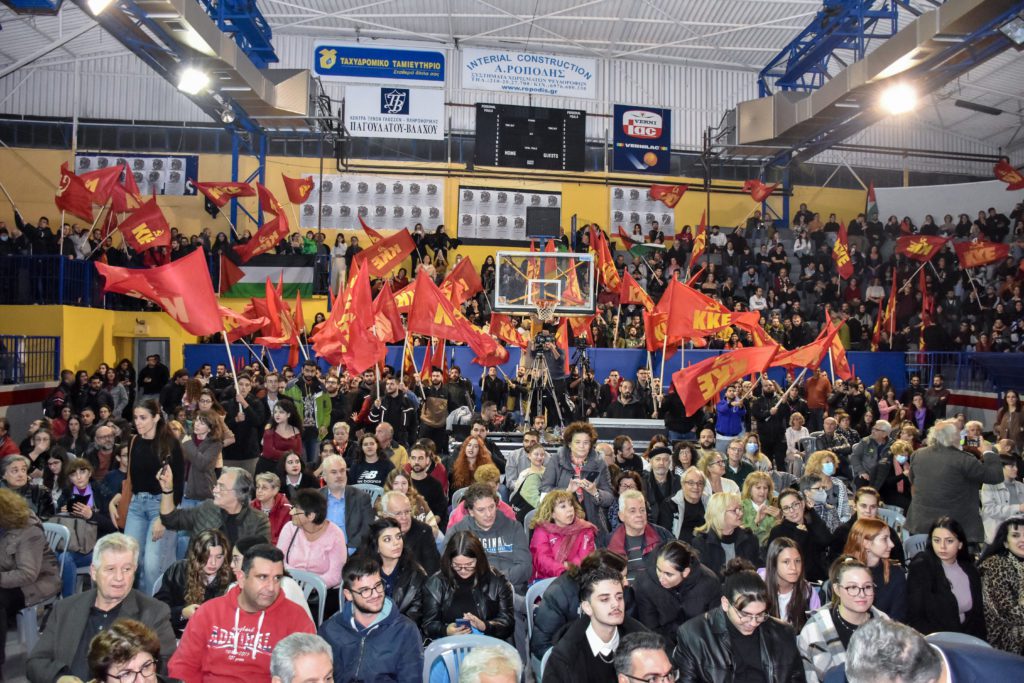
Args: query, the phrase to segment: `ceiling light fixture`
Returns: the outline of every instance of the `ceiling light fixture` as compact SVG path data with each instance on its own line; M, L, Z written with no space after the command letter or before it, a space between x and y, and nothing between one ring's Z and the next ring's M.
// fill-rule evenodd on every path
M113 4L113 0L87 0L87 6L89 10L94 16L98 16L100 14L108 7Z
M906 83L896 83L886 88L882 93L880 99L880 104L883 109L890 114L897 115L906 113L913 110L916 106L918 97L915 88Z
M223 108L220 114L221 121L226 125L232 124L236 119L236 114L232 107L228 105Z
M192 67L187 67L180 73L179 77L178 88L187 94L192 95L196 95L208 86L210 82L209 75L199 69Z

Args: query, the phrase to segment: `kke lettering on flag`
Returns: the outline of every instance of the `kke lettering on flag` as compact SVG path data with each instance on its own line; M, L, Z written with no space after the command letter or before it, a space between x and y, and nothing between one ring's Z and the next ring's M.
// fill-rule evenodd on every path
M1009 256L1011 246L1007 244L984 241L955 243L954 248L961 267L965 269L973 268L1004 260Z
M905 235L897 239L896 253L904 255L908 258L921 262L929 261L945 246L949 239L940 237L923 235Z
M415 248L415 244L407 228L381 239L357 254L353 260L353 267L365 261L370 275L378 277L385 277L400 264Z
M193 180L192 183L194 187L211 201L216 207L221 208L229 201L233 198L254 196L258 193L248 183L227 181L217 182L207 182L203 183Z
M683 184L677 185L670 185L652 184L649 188L649 192L652 199L660 201L666 206L673 209L679 202L689 187Z
M307 200L315 186L313 176L308 176L301 178L291 178L282 174L282 179L284 183L289 200L293 204L302 204Z
M717 397L723 389L737 379L752 374L764 371L768 367L779 348L775 345L739 349L708 359L672 374L672 382L684 405L687 415L693 415L711 400Z
M845 223L840 223L837 239L833 247L833 251L832 255L838 271L842 279L849 279L853 276L854 268L849 255L848 235Z
M129 214L119 225L123 237L135 251L140 252L158 247L170 247L171 238L169 226L154 198L150 198L137 209Z
M222 329L221 317L203 250L196 250L184 257L165 265L146 269L134 269L115 267L98 262L94 265L104 280L103 291L123 294L148 300L161 308L179 323L188 333L200 336L210 335Z
M282 239L286 238L289 232L289 226L286 214L282 213L269 221L265 221L258 231L247 243L233 247L243 265L255 256L267 253L274 249Z

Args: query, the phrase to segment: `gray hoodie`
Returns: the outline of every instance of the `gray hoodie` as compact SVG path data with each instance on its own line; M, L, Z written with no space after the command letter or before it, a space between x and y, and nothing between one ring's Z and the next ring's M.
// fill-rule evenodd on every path
M479 538L487 554L491 566L502 573L513 586L517 594L524 595L532 570L532 558L529 548L529 543L524 527L517 522L507 517L499 511L491 528L485 531L481 530L472 517L468 515L457 523L448 528L445 538L445 544L455 532L463 530L470 531Z

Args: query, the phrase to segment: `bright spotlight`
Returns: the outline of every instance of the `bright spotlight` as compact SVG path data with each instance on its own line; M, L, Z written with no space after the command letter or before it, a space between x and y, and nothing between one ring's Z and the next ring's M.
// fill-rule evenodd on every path
M88 0L86 4L90 12L95 16L97 16L113 3L113 0Z
M225 106L225 108L221 111L220 116L221 119L224 124L229 125L233 123L236 119L236 115L234 110L229 106Z
M195 95L208 86L210 81L209 76L204 72L193 67L187 67L180 73L178 86L179 90L191 95Z
M915 89L911 86L905 83L899 83L888 87L882 92L880 100L881 107L890 114L896 115L906 113L914 109L917 104L917 94Z

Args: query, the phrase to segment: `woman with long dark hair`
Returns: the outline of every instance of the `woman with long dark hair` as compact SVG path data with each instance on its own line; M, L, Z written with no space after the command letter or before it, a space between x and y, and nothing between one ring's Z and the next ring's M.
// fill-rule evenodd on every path
M911 561L907 580L908 596L907 624L925 635L939 631L968 633L984 640L986 635L980 575L968 550L968 542L963 527L951 517L945 516L937 519L932 523L924 551L916 555Z
M1003 522L998 528L991 544L987 546L979 562L982 584L982 592L988 641L994 648L1024 656L1024 602L1021 598L1024 593L1024 516L1017 516Z
M68 453L77 457L83 457L90 444L90 440L82 426L80 417L73 414L66 419L66 429L64 434L60 438L58 444Z
M290 501L298 490L306 488L320 488L320 482L309 470L298 453L290 451L280 459L277 472L280 479L282 491Z
M383 487L387 476L395 467L389 458L384 457L379 441L374 434L366 433L359 440L359 450L356 460L350 466L348 480L351 484L368 484Z
M131 487L131 499L125 520L117 516L121 493L116 494L109 505L110 516L116 525L124 525L125 533L136 540L140 547L140 569L139 586L143 593L152 594L153 583L174 560L176 533L165 529L160 519L160 504L162 491L157 475L164 466L170 466L173 477L173 498L176 506L182 502L184 486L184 458L180 444L170 430L156 401L151 399L137 406L132 413L137 434L129 443L128 466L128 477Z
M458 531L450 537L441 558L441 569L427 580L424 589L421 629L425 637L435 639L450 635L479 633L504 640L512 638L515 627L512 585L502 574L492 569L480 540L471 531Z
M771 616L791 624L798 633L807 621L807 612L817 610L821 605L819 593L812 588L805 577L803 560L799 545L792 538L780 537L772 541L768 546L764 568L757 571L765 580L768 591L768 610Z
M691 618L704 613L718 605L721 594L721 585L715 573L700 562L699 556L693 548L683 541L671 540L663 545L656 553L655 570L642 572L634 585L637 607L637 619L651 630L660 634L667 640L669 653L675 647L677 628Z
M264 432L262 443L262 452L254 470L257 474L266 471L274 471L277 467L279 461L286 453L293 452L303 455L302 432L302 423L296 406L293 400L287 397L280 396L271 413L271 427Z
M1018 392L1012 389L1005 392L1002 404L997 412L993 430L998 439L1009 439L1013 441L1018 451L1024 450L1024 409L1021 405Z
M223 594L234 581L230 563L231 546L226 536L218 529L203 531L191 537L185 557L171 565L163 575L160 588L154 597L168 605L171 613L171 624L177 637L180 638L189 620L201 604Z
M405 543L398 521L392 518L382 517L370 523L368 533L362 546L357 550L357 554L372 557L380 563L382 580L384 584L385 594L399 611L419 626L422 614L423 588L427 578L426 573L413 557L411 550Z

